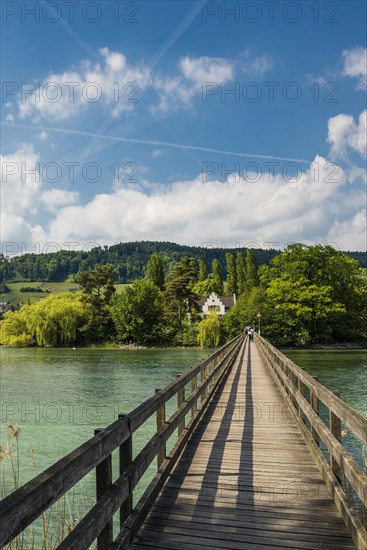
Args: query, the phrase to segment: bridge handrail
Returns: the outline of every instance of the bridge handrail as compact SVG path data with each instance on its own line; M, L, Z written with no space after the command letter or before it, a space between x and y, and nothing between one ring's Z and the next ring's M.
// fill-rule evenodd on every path
M97 549L106 549L112 545L112 517L120 508L120 535L115 547L121 548L143 521L149 508L147 504L162 486L193 429L206 407L215 388L232 364L244 340L244 334L236 337L163 388L128 414L119 416L118 420L102 430L98 430L95 436L8 496L0 502L0 547L12 540L95 467L96 473L97 503L57 548L61 550L74 548L80 550L87 549L97 537ZM153 415L157 414L157 431L133 461L132 459L132 434ZM132 505L133 490L155 457L157 457L157 475L133 511ZM112 483L112 452L118 448L120 461L119 478ZM177 410L169 419L165 419L165 403L177 394ZM166 458L166 442L178 428L178 439L170 454ZM185 399L185 387L191 381L191 394ZM126 529L125 524L129 516L134 516L131 528ZM191 421L185 427L185 418L191 409ZM199 384L197 378L200 374Z
M295 415L300 420L299 424L305 439L312 442L311 451L322 470L325 480L332 483L335 500L351 532L357 548L365 548L367 543L367 517L366 513L367 503L367 476L350 453L342 444L342 436L341 423L343 422L349 429L363 444L367 444L367 420L343 401L335 394L320 384L317 379L311 376L260 336L256 334L256 340L265 359L273 371L279 386ZM329 409L329 426L326 425L319 415L320 401ZM321 440L329 452L329 463L320 449ZM357 496L357 506L352 491ZM309 393L308 400L306 394L306 387ZM310 429L306 429L308 420ZM338 490L342 498L337 496Z

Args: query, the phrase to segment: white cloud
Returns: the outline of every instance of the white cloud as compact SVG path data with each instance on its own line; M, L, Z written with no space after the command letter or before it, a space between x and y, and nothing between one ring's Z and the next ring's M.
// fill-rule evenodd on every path
M161 157L165 155L165 152L159 149L156 149L152 151L152 158L157 158Z
M46 141L48 138L48 133L43 130L38 134L35 136L42 141Z
M233 78L234 65L226 59L205 56L194 58L186 56L179 60L176 74L172 75L161 74L153 75L149 66L142 63L129 64L125 55L105 47L99 50L100 58L98 62L87 60L79 63L76 67L59 74L51 73L39 83L35 81L23 86L23 92L18 102L19 114L22 119L32 116L36 121L41 117L64 120L74 116L89 106L98 103L110 108L112 116L119 117L122 113L132 111L139 102L141 95L149 88L158 92L159 107L151 106L151 110L167 111L190 107L194 97L200 94L203 82L224 83ZM37 94L28 93L40 84Z
M267 171L261 175L247 174L247 180L234 173L225 180L215 179L209 181L201 174L193 180L179 180L168 184L147 182L138 175L139 184L133 186L123 183L111 192L98 194L85 204L81 204L78 193L62 189L42 190L42 182L37 178L39 157L31 145L23 145L13 154L3 157L2 216L3 240L10 242L26 242L30 251L36 242L56 242L62 247L67 242L111 244L125 240L168 240L182 243L199 245L205 242L232 243L256 242L260 244L268 242L286 243L291 241L316 242L335 242L340 248L363 249L363 213L361 207L365 201L365 190L360 182L366 173L358 167L351 167L346 173L340 166L337 173L325 158L317 156L311 166L294 181L289 181L280 174L270 177ZM42 225L33 223L34 213L43 220ZM15 170L23 164L23 171Z
M33 146L28 144L24 144L13 154L0 156L1 176L1 205L2 213L5 212L10 215L21 215L27 212L35 213L37 209L38 196L41 184L39 170L39 156L34 150Z
M13 114L9 113L7 116L6 114L5 121L11 124L15 123L14 122L14 118Z
M193 98L202 94L203 83L214 83L218 85L225 83L233 78L234 70L233 64L224 59L204 56L196 58L185 57L180 59L179 66L180 73L175 76L159 76L154 79L154 85L159 97L159 106L151 108L153 112L157 110L164 112L172 111L181 108L187 108L191 107Z
M327 140L331 145L331 154L333 158L347 158L349 150L353 150L360 154L363 158L367 156L367 152L366 148L367 144L367 109L360 114L358 124L355 121L352 115L340 114L328 120L328 136Z
M50 212L56 212L58 208L72 204L78 202L79 197L79 193L60 189L52 189L42 192L40 199L45 206Z
M244 73L250 76L254 77L263 75L267 72L273 67L273 63L270 57L265 54L257 56L248 50L244 51L244 60L241 66Z
M336 221L330 231L328 236L331 242L337 242L339 246L342 250L356 250L367 251L367 217L365 209L358 212L350 219L344 222Z
M345 50L342 52L343 62L344 62L343 71L344 76L353 77L358 79L357 89L364 90L367 88L367 48L359 47L349 50Z
M181 58L179 65L181 71L185 78L193 81L197 86L201 87L203 82L213 82L219 84L223 83L233 78L233 65L225 59L202 56L198 58L193 58L187 57Z
M118 52L111 51L107 48L101 48L100 53L100 61L95 63L88 61L81 62L78 69L70 70L60 74L51 73L48 77L41 82L39 95L31 94L20 98L18 102L20 117L25 118L36 114L54 119L63 120L71 117L95 103L100 103L112 107L112 115L116 117L125 111L131 111L138 96L147 86L151 85L151 79L149 69L138 64L129 65L124 55ZM32 83L22 87L28 90L32 88Z
M299 177L298 181L288 182L280 175L275 176L274 181L270 183L268 174L264 174L256 183L233 176L226 181L204 181L201 176L189 181L178 181L168 186L151 187L149 193L142 189L120 188L109 194L97 194L88 204L64 207L58 210L48 229L48 239L59 242L97 240L101 242L117 242L123 240L168 240L183 243L201 244L205 242L287 242L291 241L324 242L334 228L336 218L342 223L354 217L359 210L363 194L357 189L352 193L346 175L342 169L331 179L328 160L316 156L313 167ZM359 226L351 227L349 238L352 245L356 234L355 247L360 244ZM315 165L318 165L318 178L315 177ZM343 195L348 191L347 200ZM339 244L334 234L334 241Z

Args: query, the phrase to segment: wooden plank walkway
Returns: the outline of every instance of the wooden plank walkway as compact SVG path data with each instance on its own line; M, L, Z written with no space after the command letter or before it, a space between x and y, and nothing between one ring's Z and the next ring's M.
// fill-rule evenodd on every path
M207 550L318 549L347 550L355 547L301 435L269 371L262 361L255 343L243 347L227 379L212 400L204 417L196 429L174 470L166 483L131 548L137 550L152 548L156 550L194 550L202 548Z

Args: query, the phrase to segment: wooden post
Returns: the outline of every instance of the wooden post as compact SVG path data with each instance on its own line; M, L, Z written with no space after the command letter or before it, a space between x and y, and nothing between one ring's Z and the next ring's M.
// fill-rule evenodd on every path
M300 393L304 398L305 396L305 394L306 386L298 377L298 389ZM305 425L306 423L306 418L307 418L305 414L302 410L301 406L299 406L299 415ZM304 371L303 367L301 370Z
M365 529L367 529L367 509L361 500L359 499L360 518L361 522Z
M157 427L157 431L158 431L162 428L165 423L166 419L165 404L164 404L157 410L156 423ZM157 454L157 469L159 469L161 465L166 458L166 444L164 444ZM160 389L156 389L155 391L156 393L160 391Z
M197 376L196 376L191 379L191 392L192 394L196 391L197 387ZM192 417L195 413L197 409L197 400L193 405L191 409L191 415Z
M333 436L341 443L341 421L339 417L330 410L329 413L330 430ZM338 463L334 458L330 452L330 463L332 470L334 474L337 478L340 484L342 483L342 478L341 471L340 467ZM333 392L337 397L341 397L339 392Z
M291 376L292 390L295 391L298 387L298 377L296 373L290 370L290 372L289 370ZM297 399L292 392L292 399L294 408L299 412L297 400Z
M96 496L97 502L112 485L112 455L107 456L101 463L96 466ZM100 533L97 539L97 550L103 550L110 547L113 541L113 521L111 517L111 520ZM97 435L102 429L95 429L94 433Z
M314 410L317 415L319 415L319 401L316 395L313 391L314 390L310 389L310 400L312 409ZM311 426L311 432L314 439L318 446L320 443L320 439L318 434L315 429ZM313 377L315 381L318 381L318 376L314 376L316 377Z
M123 414L119 414L119 418L125 418L129 428L130 437L120 445L119 450L119 472L120 476L125 472L132 462L132 435L130 429L130 421L127 415ZM120 530L122 529L123 525L127 518L130 514L132 510L133 504L133 493L130 486L130 479L129 481L129 495L125 501L120 508Z
M203 367L200 372L200 380L201 382L205 381L206 377L206 367ZM201 402L202 404L206 396L206 389L204 389L201 395Z
M179 409L185 401L185 387L183 387L177 391L177 405ZM185 418L183 418L182 422L179 423L178 428L178 437L181 435L185 428ZM178 378L182 375L177 375L177 379Z

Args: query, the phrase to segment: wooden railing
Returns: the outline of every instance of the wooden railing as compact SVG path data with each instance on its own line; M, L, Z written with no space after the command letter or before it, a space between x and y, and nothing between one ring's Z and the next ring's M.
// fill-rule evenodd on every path
M263 357L271 369L282 393L297 420L299 426L309 448L320 469L325 481L332 493L337 506L346 524L350 531L357 549L366 550L367 546L367 476L363 470L364 466L360 466L343 445L342 430L342 422L345 426L347 431L355 436L360 441L360 449L366 449L367 441L367 420L339 398L338 394L333 393L318 382L316 377L311 376L289 359L260 336L256 334L256 341ZM324 422L320 414L321 402L328 409L329 415L328 425ZM319 447L324 445L324 451Z
M128 414L122 415L112 424L96 433L92 438L0 502L0 548L9 543L90 472L95 469L96 475L96 503L58 547L58 550L74 549L81 550L89 548L96 539L98 550L127 548L138 531L197 423L201 417L218 385L233 364L244 341L244 335L240 334L210 356L187 371ZM152 415L156 415L157 431L133 461L133 435ZM135 507L133 508L134 488L157 456L157 472ZM119 476L115 482L112 477L112 452L119 448ZM177 394L177 409L167 420L165 409L166 403ZM120 509L120 532L113 542L113 517ZM167 457L166 444L177 428L178 439ZM186 388L189 384L189 393L186 397ZM186 424L186 417L189 413L190 419Z

